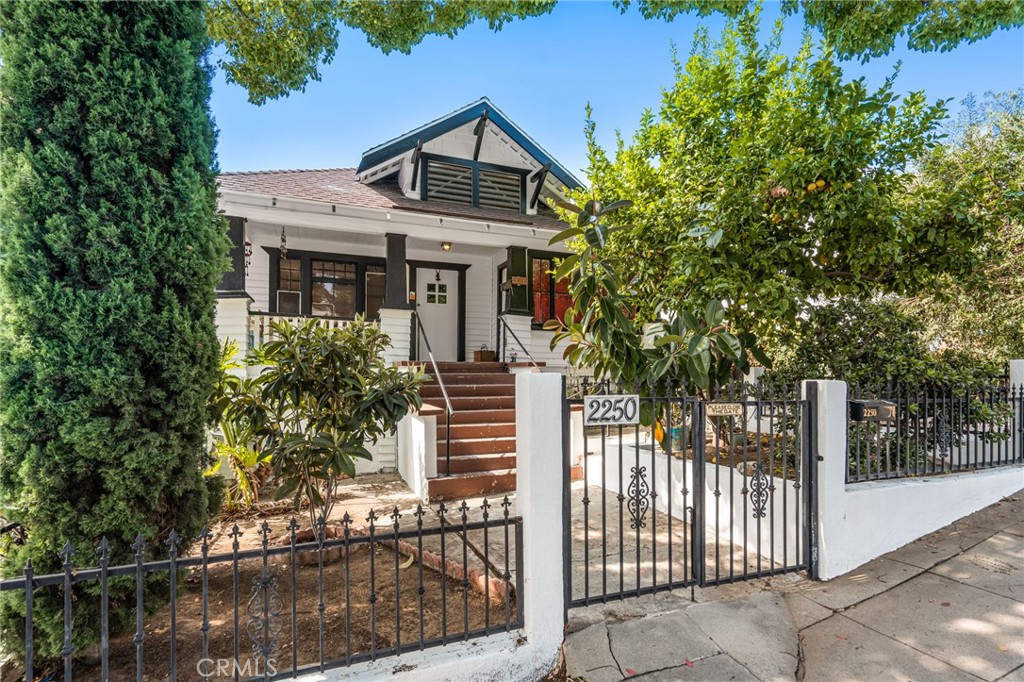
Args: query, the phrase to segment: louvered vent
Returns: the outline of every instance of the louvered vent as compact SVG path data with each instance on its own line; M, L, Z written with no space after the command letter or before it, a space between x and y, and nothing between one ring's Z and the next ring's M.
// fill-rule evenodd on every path
M479 206L493 208L520 210L521 196L521 176L497 171L480 169L479 174Z
M471 168L429 160L427 166L427 199L448 201L472 205L472 172Z

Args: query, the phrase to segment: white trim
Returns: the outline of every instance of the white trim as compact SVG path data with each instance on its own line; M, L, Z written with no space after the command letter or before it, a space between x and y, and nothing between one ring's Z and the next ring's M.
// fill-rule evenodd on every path
M414 212L393 208L367 208L230 190L220 190L219 208L227 214L242 216L257 222L348 232L383 235L408 229L411 236L431 240L445 240L474 245L500 247L517 246L550 251L554 248L547 243L556 230L548 228Z

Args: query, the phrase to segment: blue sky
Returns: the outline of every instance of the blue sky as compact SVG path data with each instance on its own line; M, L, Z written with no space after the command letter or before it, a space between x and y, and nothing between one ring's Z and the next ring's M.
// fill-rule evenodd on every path
M551 14L509 24L494 34L483 23L469 27L454 39L428 37L409 54L384 55L368 44L360 32L344 30L334 62L322 70L322 80L291 96L258 107L248 103L242 88L227 83L218 71L211 105L219 130L219 158L222 171L356 166L364 150L486 95L562 163L582 178L587 156L582 132L585 103L592 103L601 141L611 144L616 128L629 136L645 108L657 108L662 88L672 84L671 43L685 56L697 25L704 23L714 36L724 23L721 19L686 16L671 23L644 20L635 9L622 16L610 3L562 1ZM903 49L867 64L846 61L844 69L849 77L865 76L871 84L880 84L900 59L903 63L896 87L900 93L923 89L930 100L1013 89L1024 85L1024 29L998 32L986 40L945 53L918 53ZM793 49L799 43L802 21L792 17L787 24L786 49ZM766 19L776 15L777 7L766 6Z

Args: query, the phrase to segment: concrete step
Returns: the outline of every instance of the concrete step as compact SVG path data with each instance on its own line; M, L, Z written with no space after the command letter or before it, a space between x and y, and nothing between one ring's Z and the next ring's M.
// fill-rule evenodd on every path
M451 456L508 453L514 453L516 449L516 441L515 437L503 438L486 437L488 438L465 438L453 439L451 445ZM443 458L446 451L446 445L443 437L438 439L437 450L439 458Z
M497 495L515 490L516 482L516 475L513 469L499 471L471 472L442 476L428 480L428 493L431 500L449 500L473 497Z
M482 397L515 396L515 384L461 384L451 385L446 382L445 387L450 398L461 397ZM421 387L420 394L425 399L439 398L443 397L440 385L434 381Z
M504 364L499 362L437 362L437 369L443 374L487 373L506 373ZM434 374L434 366L429 362L423 363L424 369L427 373Z
M452 423L450 435L453 440L467 438L481 438L514 437L516 433L516 426L514 422L510 423L457 424ZM444 452L445 440L448 434L443 418L439 418L437 430L437 447L439 452Z
M516 453L490 453L488 454L479 454L454 456L450 457L451 474L461 473L510 470L516 467ZM439 452L437 464L438 475L444 475L446 468L446 458Z
M515 396L487 396L485 397L450 397L453 408L456 412L463 411L492 410L499 409L515 409ZM432 404L436 404L436 399L432 399ZM442 408L445 403L442 398L441 402Z
M516 413L514 409L484 409L482 410L466 410L456 411L452 416L452 424L483 424L506 423L515 423L516 419ZM444 420L443 415L438 421L439 426Z
M457 385L486 385L495 384L514 385L516 381L515 375L504 373L480 372L467 372L451 373L442 371L441 375L444 381L446 387ZM430 385L436 382L431 382L426 385ZM433 378L433 374L428 375Z

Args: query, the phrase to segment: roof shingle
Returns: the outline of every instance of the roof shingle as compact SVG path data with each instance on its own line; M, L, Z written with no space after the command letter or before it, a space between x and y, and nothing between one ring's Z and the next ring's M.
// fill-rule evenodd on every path
M405 197L397 185L386 181L369 184L358 182L354 168L337 168L314 170L282 170L221 173L218 180L221 189L365 208L403 210L413 212L535 227L556 230L564 228L564 224L552 217L539 215L525 215L506 210L481 208L437 201L422 201Z

